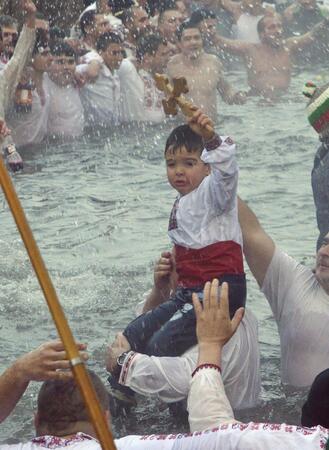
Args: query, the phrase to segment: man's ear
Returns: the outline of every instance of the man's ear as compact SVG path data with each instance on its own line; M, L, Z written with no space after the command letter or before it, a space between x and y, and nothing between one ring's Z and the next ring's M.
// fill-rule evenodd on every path
M206 172L208 176L211 172L211 168L210 164L205 164L206 168Z

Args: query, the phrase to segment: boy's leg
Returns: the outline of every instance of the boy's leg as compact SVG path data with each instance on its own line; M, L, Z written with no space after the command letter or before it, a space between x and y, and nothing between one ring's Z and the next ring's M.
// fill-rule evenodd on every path
M178 310L168 322L164 324L162 328L154 334L147 344L144 351L145 354L157 356L179 356L181 355L192 346L197 344L196 331L196 320L193 305L187 302L182 308Z
M173 316L179 307L179 306L174 299L166 302L160 305L154 309L138 317L129 324L122 333L127 339L133 351L145 353L145 347L147 343L152 337L161 327L164 324Z

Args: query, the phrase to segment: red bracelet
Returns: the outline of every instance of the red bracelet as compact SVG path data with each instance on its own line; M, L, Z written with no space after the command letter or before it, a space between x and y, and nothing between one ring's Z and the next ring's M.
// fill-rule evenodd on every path
M211 368L216 370L221 373L221 369L218 365L210 363L200 364L194 371L193 370L192 377L201 369L207 368Z

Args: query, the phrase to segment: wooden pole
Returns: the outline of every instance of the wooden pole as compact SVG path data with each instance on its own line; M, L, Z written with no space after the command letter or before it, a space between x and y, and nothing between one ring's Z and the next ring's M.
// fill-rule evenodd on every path
M8 172L1 157L0 158L0 182L4 193L28 253L46 300L59 334L62 341L71 364L75 379L80 389L88 409L90 417L102 447L105 450L115 450L116 448L105 418L89 376L84 364L79 355L79 353L71 331L51 280L23 210Z

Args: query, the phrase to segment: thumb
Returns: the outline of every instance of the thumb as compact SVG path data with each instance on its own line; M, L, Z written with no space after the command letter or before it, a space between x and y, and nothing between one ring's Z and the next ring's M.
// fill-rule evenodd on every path
M240 307L235 313L231 321L232 332L232 336L235 333L244 316L245 310L243 307Z

